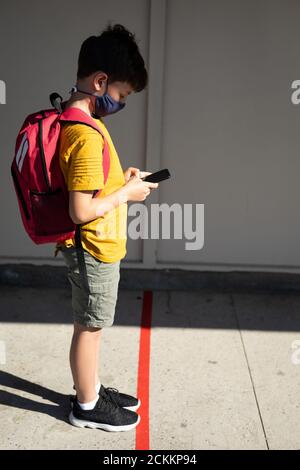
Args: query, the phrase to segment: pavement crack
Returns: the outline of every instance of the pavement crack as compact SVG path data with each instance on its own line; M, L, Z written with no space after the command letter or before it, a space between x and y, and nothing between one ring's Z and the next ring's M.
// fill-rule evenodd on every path
M248 357L241 329L236 307L233 294L230 294L231 302L236 320L237 326L239 333L242 346L247 366L250 379L251 380L252 388L256 404L261 425L263 432L267 450L270 450L268 441L264 424L261 411L259 404L258 399L255 388L254 381L252 374Z

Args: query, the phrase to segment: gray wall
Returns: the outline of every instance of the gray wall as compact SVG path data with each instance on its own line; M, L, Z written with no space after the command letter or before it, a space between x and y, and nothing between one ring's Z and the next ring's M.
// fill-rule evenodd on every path
M159 242L158 259L165 261L251 266L298 267L300 263L299 242L300 238L299 207L300 141L299 134L300 109L290 103L290 85L292 80L300 76L300 35L299 26L300 2L271 0L247 1L188 1L172 0L167 14L163 150L162 155L164 165L174 168L178 180L184 179L184 184L162 188L162 197L168 201L200 201L205 203L205 248L199 253L182 251L182 242Z
M15 257L21 262L27 259L39 263L52 260L52 246L34 246L23 232L9 175L15 135L27 113L48 105L46 96L55 89L66 95L75 78L76 60L80 44L85 37L98 31L110 20L120 22L135 31L150 71L149 90L129 98L126 111L110 118L107 122L124 167L134 165L151 171L166 167L172 172L173 180L161 184L159 193L151 196L151 202L205 204L205 245L200 251L186 251L185 240L129 241L127 261L130 266L154 267L173 266L196 269L300 270L300 253L298 247L300 228L298 213L299 191L300 108L291 103L291 82L300 78L300 32L298 23L300 4L297 0L161 0L94 1L72 1L46 3L30 0L24 4L13 0L1 6L0 29L1 45L0 78L7 84L7 104L0 105L1 153L1 263ZM51 20L54 10L58 14Z

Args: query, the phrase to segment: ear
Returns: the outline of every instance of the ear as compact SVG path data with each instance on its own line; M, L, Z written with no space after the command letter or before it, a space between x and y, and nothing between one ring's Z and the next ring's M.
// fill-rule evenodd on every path
M95 74L93 78L93 84L95 91L101 91L105 88L105 84L108 79L108 78L107 74L101 71Z

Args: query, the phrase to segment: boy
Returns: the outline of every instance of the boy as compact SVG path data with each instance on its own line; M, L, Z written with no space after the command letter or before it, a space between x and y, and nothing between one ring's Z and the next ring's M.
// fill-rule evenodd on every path
M72 107L79 108L94 119L108 143L110 159L109 174L105 185L102 165L103 137L97 130L80 123L65 124L60 134L60 164L69 192L69 213L74 223L80 226L79 238L67 240L57 245L57 250L61 250L68 269L68 278L72 287L72 304L74 316L74 329L70 351L70 363L76 394L69 420L74 425L80 427L100 428L109 431L126 431L136 427L140 418L136 412L141 401L112 388L106 388L100 383L98 373L98 357L101 329L113 325L120 274L120 261L126 254L126 222L128 201L143 201L158 184L144 182L141 178L150 173L131 167L123 172L117 153L102 118L124 108L126 98L130 93L142 91L147 85L147 72L133 34L120 25L110 26L98 36L89 37L82 43L78 63L77 82L64 109ZM94 198L94 193L101 188L101 193Z

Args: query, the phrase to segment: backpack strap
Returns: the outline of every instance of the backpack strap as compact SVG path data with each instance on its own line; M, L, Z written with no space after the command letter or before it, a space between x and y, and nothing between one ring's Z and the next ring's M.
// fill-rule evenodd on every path
M81 225L77 223L75 231L75 245L78 263L78 267L81 280L83 288L86 292L89 292L89 288L88 279L85 260L84 253L84 251L81 240Z
M106 139L101 130L94 120L83 111L78 108L69 108L62 112L60 116L60 122L70 122L75 123L84 124L94 129L99 132L102 136L104 141L103 158L103 164L104 183L105 185L108 177L110 163L110 158L108 144ZM96 194L100 194L98 193L102 190L96 192Z
M52 105L56 110L59 114L61 114L63 110L62 104L63 100L63 99L59 94L54 92L50 94L49 98Z

